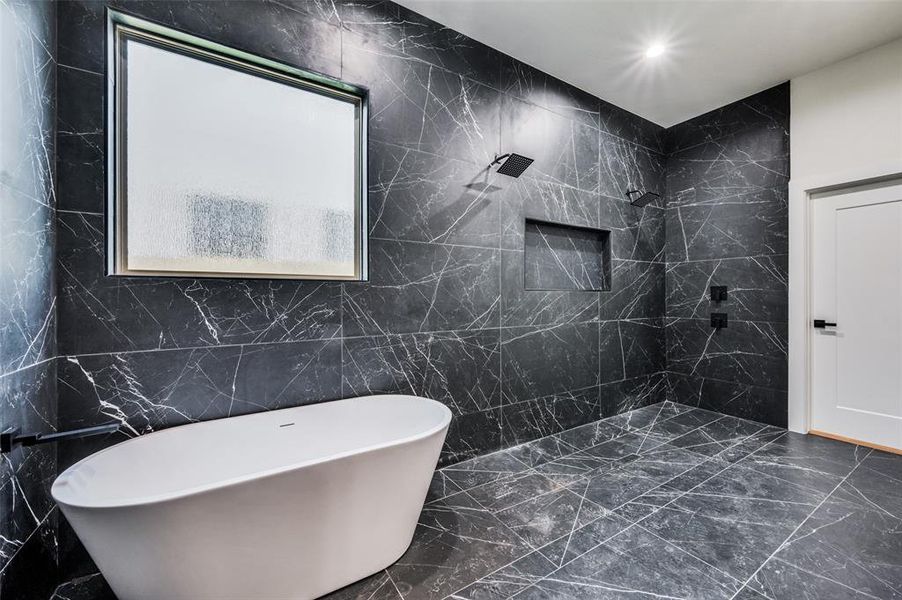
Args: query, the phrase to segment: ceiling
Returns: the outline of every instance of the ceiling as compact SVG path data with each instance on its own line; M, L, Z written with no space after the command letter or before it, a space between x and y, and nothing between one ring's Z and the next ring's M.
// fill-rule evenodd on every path
M664 126L670 126L792 78L902 36L902 0L694 0L399 0L401 4L621 107ZM653 59L645 58L645 50L653 43L663 43L668 51Z

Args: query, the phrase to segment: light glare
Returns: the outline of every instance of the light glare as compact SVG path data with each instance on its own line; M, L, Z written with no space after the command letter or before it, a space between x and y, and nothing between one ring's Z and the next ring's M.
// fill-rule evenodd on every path
M648 47L645 53L646 58L653 58L657 57L661 55L665 52L666 48L663 44L655 43Z

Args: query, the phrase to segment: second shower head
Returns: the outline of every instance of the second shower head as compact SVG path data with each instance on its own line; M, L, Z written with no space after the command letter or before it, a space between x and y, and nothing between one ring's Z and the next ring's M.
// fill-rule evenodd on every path
M626 192L627 197L630 201L631 205L638 207L643 207L659 199L661 195L655 192L638 190L631 190Z

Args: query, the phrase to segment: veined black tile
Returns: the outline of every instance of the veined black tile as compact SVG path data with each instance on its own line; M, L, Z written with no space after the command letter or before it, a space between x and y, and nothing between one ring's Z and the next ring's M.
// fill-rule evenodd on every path
M427 503L444 498L462 491L460 487L452 481L452 480L443 470L439 469L434 472L428 491L426 501Z
M165 1L113 0L111 5L141 17L235 48L304 69L336 77L341 76L342 39L338 23L314 18L310 11L305 14L280 2L270 1L259 3L250 3L239 0L214 0L177 4Z
M617 461L609 458L604 458L590 454L586 451L581 451L576 453L564 456L536 467L535 471L539 473L561 485L572 485L584 480L590 475L595 475L607 470L614 468Z
M897 455L876 451L872 451L850 475L844 486L848 493L856 497L859 502L870 506L876 510L880 510L898 519L902 519L902 459ZM867 451L859 447L859 451Z
M646 147L637 145L601 131L600 138L600 157L599 192L606 196L617 198L626 198L627 191L636 190L654 192L662 197L654 204L662 208L665 189L665 156Z
M613 512L608 512L603 516L573 531L542 547L538 551L558 567L562 566L612 538L627 528L631 523Z
M731 321L728 328L718 330L710 326L710 319L669 319L666 329L668 349L668 369L677 373L778 389L786 389L788 373L787 358L787 327L785 323Z
M681 412L678 414L670 417L670 421L686 425L693 428L705 426L722 418L721 414L712 411L700 409L690 409Z
M668 153L752 129L779 131L788 136L789 108L789 83L783 83L772 88L719 108L669 128L666 133Z
M720 203L726 198L764 190L785 188L788 182L788 138L782 131L750 130L673 153L668 156L666 172L668 196L668 207L680 206L687 203L702 205ZM691 195L685 197L684 193L690 191Z
M0 572L0 587L3 591L3 597L15 600L29 600L33 598L47 598L53 593L55 584L56 562L55 550L57 546L56 531L56 512L45 517L35 524L34 532L12 556L4 557L3 568Z
M595 193L584 191L540 176L536 177L528 171L518 179L508 179L501 194L503 199L502 208L502 247L511 250L522 250L524 246L524 225L527 218L581 227L598 227L599 220L598 197ZM499 185L505 180L501 178Z
M501 258L502 280L501 285L501 326L536 326L555 325L567 323L586 323L596 321L598 316L599 294L593 291L577 290L534 290L526 289L525 278L525 259L523 251L501 250Z
M337 13L343 31L356 35L359 42L388 54L403 54L404 20L400 13L400 6L389 0L343 0L339 2L325 0L329 10ZM292 4L307 4L307 0L292 0Z
M501 408L502 420L502 442L504 446L512 445L561 432L579 425L591 422L598 418L598 388L593 386L582 390L567 391L540 398L516 402L506 401Z
M714 456L743 441L752 435L762 430L765 425L732 417L724 417L702 426L675 439L668 441L671 445L687 449L708 456Z
M656 262L644 262L612 259L612 282L610 291L600 293L600 312L599 319L603 321L621 319L658 318L664 314L665 307L664 264Z
M347 397L383 393L396 393L422 396L442 402L458 415L486 410L501 405L499 372L500 366L500 342L498 330L412 334L351 338L343 341L343 395Z
M718 454L717 459L731 463L737 462L780 438L786 433L785 429L772 426L765 426L762 430Z
M788 255L780 255L680 263L668 263L666 275L667 299L667 313L669 317L707 318L711 312L727 312L732 319L740 320L784 322L788 320ZM713 303L710 298L710 287L715 285L728 287L728 300Z
M344 335L349 336L438 331L479 329L497 325L500 300L499 283L499 250L380 240L370 240L369 282L344 284Z
M498 519L530 544L533 548L537 549L590 523L607 514L606 510L583 497L578 483L571 489L565 489L534 496L497 514Z
M554 113L539 106L505 96L502 103L501 120L501 146L504 152L515 152L536 160L529 168L529 175L544 178L552 182L591 192L597 192L599 183L598 160L598 130Z
M624 358L624 349L620 321L605 321L599 323L599 382L606 383L620 381L625 378L626 366Z
M637 527L630 527L607 542L591 550L518 595L518 599L540 599L567 598L573 600L587 600L597 598L624 598L651 597L690 598L702 600L729 599L741 587L740 583L712 567Z
M632 378L664 371L666 367L666 357L664 327L662 319L650 319L648 320L623 320L618 323L619 332L626 378Z
M258 55L336 77L340 76L341 39L337 23L313 17L314 13L301 14L296 7L290 7L281 2L204 1L178 4L162 1L117 0L105 2L75 0L63 3L59 15L60 23L67 25L59 27L59 60L63 64L99 73L105 72L106 56L104 50L106 19L105 6L109 6L155 22Z
M457 600L504 600L512 597L549 574L556 569L555 565L538 552L533 552L496 571L448 597Z
M509 529L464 493L427 505L423 510L412 544L405 554L388 569L389 576L403 595L415 593L417 598L438 599L466 586L527 554L531 549Z
M772 425L785 428L788 419L786 396L786 392L752 385L716 380L670 372L668 375L670 396L674 401Z
M454 73L458 73L498 89L499 85L501 63L503 56L500 52L403 6L398 6L399 17L403 23L403 35L400 46L401 52L414 59L436 65Z
M716 201L699 201L694 188L674 195L675 200L666 210L667 241L666 246L667 258L672 261L703 260L782 254L788 253L788 190L786 185L771 188L757 189L726 197L719 197Z
M666 398L667 383L665 374L660 373L624 380L619 382L605 383L600 386L599 400L600 416L605 417L648 406L660 402Z
M440 457L439 462L440 466L458 463L501 449L501 427L502 423L500 409L494 408L483 411L453 416Z
M403 597L386 571L381 571L373 575L322 597L322 600L353 600L363 598L370 600L402 600Z
M75 0L59 3L57 10L57 20L59 24L72 24L76 26L57 26L57 55L60 64L98 73L104 72L106 63L105 44L105 2L93 0Z
M502 330L502 375L504 403L516 403L531 399L545 397L571 390L585 389L598 384L598 329L596 323L559 325L544 327L516 327Z
M683 494L684 492L671 488L665 484L655 488L628 502L615 509L614 513L629 523L640 523L642 519L656 512Z
M822 495L779 479L732 466L693 489L642 521L642 526L686 551L738 579L744 581L756 571L823 499Z
M577 88L559 80L531 66L505 55L501 65L501 84L503 91L521 100L534 104L563 116L597 129L600 125L599 99ZM642 119L625 112L624 120L642 121Z
M60 428L67 429L96 425L102 419L122 422L121 433L105 438L72 443L73 452L63 452L70 460L79 454L125 438L176 425L255 412L296 406L340 398L340 341L334 340L183 350L156 351L64 357L59 360L60 396Z
M614 439L586 449L583 454L597 457L603 460L613 462L631 460L660 446L666 442L666 437L658 436L647 430L641 430L634 432L628 433Z
M634 431L635 434L646 436L660 440L662 442L669 442L696 429L700 425L689 420L681 419L676 417L668 418L659 414L658 418L651 424L643 428Z
M18 429L21 433L54 431L57 423L57 398L55 365L56 341L55 252L55 178L56 52L55 5L16 0L0 3L1 54L0 67L0 248L0 429ZM11 599L49 598L56 580L56 514L49 490L57 471L56 450L50 445L14 448L0 459L0 597Z
M761 472L824 494L829 493L842 479L850 474L871 451L862 447L808 435L788 432L742 460L737 464Z
M663 262L666 237L665 233L665 210L653 205L638 207L631 205L625 197L617 198L598 196L599 210L599 225L602 229L611 230L612 256L617 259L652 262Z
M653 402L649 402L626 412L622 411L614 416L603 420L606 424L617 427L624 432L631 432L647 428L658 422L667 420L677 415L663 412L663 406L660 400Z
M54 340L57 323L54 288L54 240L55 218L50 194L38 200L0 184L3 226L0 237L0 342L0 374L12 372L44 360L54 354Z
M731 600L771 600L767 597L755 591L747 585L747 586L742 588Z
M103 213L106 204L105 189L106 168L105 113L106 82L103 75L61 65L57 70L58 97L66 99L60 105L56 117L58 147L57 170L58 207L62 209ZM77 10L67 6L62 11ZM72 2L77 7L80 2Z
M528 465L517 459L512 451L506 450L485 455L452 465L443 469L444 474L453 482L464 490L524 473L529 469Z
M468 489L467 494L484 508L495 514L509 509L536 497L561 489L559 484L533 471L529 471Z
M53 448L46 445L19 447L4 455L0 472L0 572L18 552L41 553L34 545L40 545L40 535L36 531L55 505L48 492L57 473L56 454ZM5 428L17 428L24 432L53 432L57 421L56 382L55 360L49 360L0 377L0 414ZM33 547L29 550L25 548L29 544Z
M50 600L116 600L116 597L100 573L95 573L90 575L79 577L64 583L58 586Z
M499 243L499 215L503 189L498 184L507 183L499 180L502 176L469 162L460 161L377 142L371 142L369 157L369 236L375 238L458 244L497 248Z
M646 147L657 152L665 152L664 144L667 131L662 127L601 99L600 103L601 129L609 134Z
M755 576L748 585L771 598L789 597L807 599L834 597L853 598L902 598L902 521L863 499L854 485L846 482L839 487L805 522Z
M462 76L414 59L381 53L380 49L368 46L352 34L346 34L343 49L343 79L369 88L369 134L372 139L447 157L470 161L474 164L487 167L498 151L500 96L498 91Z
M560 438L566 431L559 436L551 435L510 448L508 452L518 460L532 467L536 467L564 456L574 453L578 450ZM575 431L587 426L582 426L567 431Z
M138 350L291 341L337 337L340 329L340 283L278 280L225 280L180 278L108 277L104 275L104 225L102 215L79 213L59 213L59 350L65 354L99 353Z
M612 510L623 504L632 500L703 462L706 458L685 450L670 447L665 444L657 447L600 473L589 475L587 488L585 492L586 498L604 507Z
M578 450L582 450L611 440L624 434L623 430L607 420L601 420L581 426L560 433L555 436L568 445Z

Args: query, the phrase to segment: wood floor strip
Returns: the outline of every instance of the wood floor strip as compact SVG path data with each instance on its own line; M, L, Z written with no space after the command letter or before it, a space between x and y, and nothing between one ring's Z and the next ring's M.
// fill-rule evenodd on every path
M876 444L832 433L816 430L809 430L809 434L817 436L867 447L889 453L902 455L902 449Z

